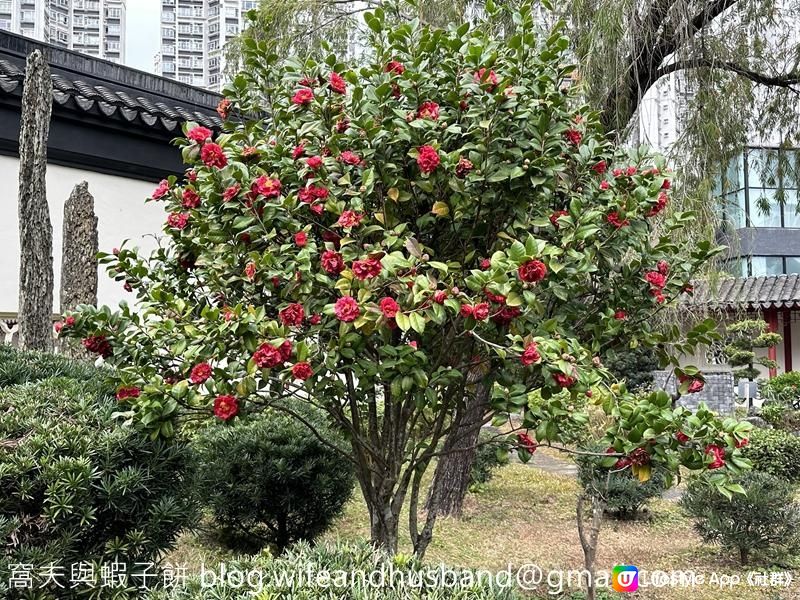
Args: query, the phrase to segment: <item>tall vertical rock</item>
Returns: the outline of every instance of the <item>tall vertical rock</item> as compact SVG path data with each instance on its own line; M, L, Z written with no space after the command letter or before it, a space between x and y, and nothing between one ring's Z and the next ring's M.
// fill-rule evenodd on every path
M41 52L37 50L28 56L23 90L19 148L19 221L20 243L19 316L19 344L22 349L51 350L53 341L52 319L53 297L53 276L52 231L46 194L47 144L52 107L53 91L49 67Z
M97 305L98 271L97 259L98 241L97 218L94 213L94 199L89 191L87 182L83 181L75 186L64 206L60 295L60 312L64 314L81 304Z

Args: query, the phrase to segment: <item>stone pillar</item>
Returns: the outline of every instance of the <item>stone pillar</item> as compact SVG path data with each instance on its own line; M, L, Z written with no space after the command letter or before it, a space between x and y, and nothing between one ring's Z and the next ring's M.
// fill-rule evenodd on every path
M74 309L81 304L97 305L98 271L97 261L98 243L97 218L94 213L94 199L89 191L87 182L83 181L75 186L64 206L60 295L60 311L62 315Z
M20 250L19 309L20 332L19 343L21 349L51 350L53 343L53 325L52 321L53 293L52 229L46 195L47 142L52 108L52 83L48 64L40 51L36 50L28 56L22 98L19 149L19 216Z

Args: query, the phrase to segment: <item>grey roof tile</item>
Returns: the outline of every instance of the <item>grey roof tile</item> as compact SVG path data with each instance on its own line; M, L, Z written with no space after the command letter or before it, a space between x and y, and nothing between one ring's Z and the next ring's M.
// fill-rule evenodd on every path
M793 308L800 307L800 274L790 274L743 278L726 278L719 280L716 284L703 280L694 282L694 292L683 296L683 301L693 305L702 305L714 308L727 310L742 309Z

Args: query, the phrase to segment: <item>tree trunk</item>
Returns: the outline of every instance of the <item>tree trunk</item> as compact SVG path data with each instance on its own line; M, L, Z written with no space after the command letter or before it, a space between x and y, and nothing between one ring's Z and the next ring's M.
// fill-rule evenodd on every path
M47 143L52 106L52 84L49 68L41 52L37 50L28 56L23 90L19 148L19 205L20 257L19 302L19 344L21 349L51 350L53 341L53 276L52 231L46 194Z
M60 311L62 316L82 304L97 305L98 272L97 260L98 244L97 218L94 213L94 198L89 192L87 182L83 181L75 186L64 206L62 245L62 258L60 292ZM61 352L75 358L88 357L88 353L78 344L62 343Z
M749 551L747 548L741 547L739 548L740 556L740 563L743 567L744 566L746 565L749 559Z
M590 498L585 494L581 494L578 499L576 512L579 537L584 555L584 564L589 577L587 596L587 600L596 600L595 572L596 556L600 529L605 509L605 503L599 498L594 496ZM584 518L584 505L588 500L592 509L591 523L588 533L586 529L586 524Z
M426 506L427 510L433 512L437 515L459 517L462 513L464 500L469 488L471 470L476 457L481 425L489 409L492 383L487 380L481 380L476 386L475 394L467 397L463 407L456 416L460 424L448 436L443 447L443 452L437 464L431 489Z

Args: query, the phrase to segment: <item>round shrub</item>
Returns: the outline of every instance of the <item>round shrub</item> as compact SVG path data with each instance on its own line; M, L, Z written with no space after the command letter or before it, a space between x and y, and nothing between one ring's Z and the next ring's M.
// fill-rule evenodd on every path
M299 420L277 410L271 410L247 421L240 421L231 426L217 426L202 430L194 444L198 469L198 497L211 511L226 544L238 550L254 552L267 545L280 553L290 544L299 540L312 540L327 529L333 518L339 514L352 491L354 481L351 463L341 453L324 443ZM305 418L328 443L338 446L344 445L318 414L303 414Z
M706 542L719 544L729 549L738 551L742 565L747 563L752 551L779 549L791 553L797 551L800 540L800 505L794 502L794 488L790 483L767 473L752 471L741 476L738 481L745 493L736 493L729 499L701 480L691 482L680 503L695 520L695 528Z
M638 478L632 475L630 468L618 471L600 466L601 457L585 455L576 455L580 483L589 495L603 499L606 504L606 510L611 516L623 520L635 519L648 501L653 498L660 497L664 490L666 479L663 471L658 468L654 469L649 480L641 483ZM603 452L605 447L594 445L591 450L597 452Z
M768 473L789 481L800 481L800 438L786 431L767 429L754 429L749 438L749 443L744 449L743 455L752 461L754 470Z
M494 470L508 463L507 454L501 444L491 441L495 438L495 434L482 431L479 437L479 443L470 473L470 489L474 490L478 489L484 484L488 483L493 476Z
M1 588L9 582L10 564L33 564L35 569L52 563L65 569L68 588L71 565L84 562L108 563L115 561L129 565L128 572L134 572L135 563L156 561L161 553L172 548L179 532L196 520L185 479L189 451L179 444L150 440L114 416L119 407L113 399L88 392L86 382L60 378L0 389L0 515L0 537L6 541L0 559L0 596L14 598L15 591ZM45 587L59 598L71 597L69 589L61 589L52 582ZM88 584L74 592L87 592ZM94 576L100 577L99 567Z

